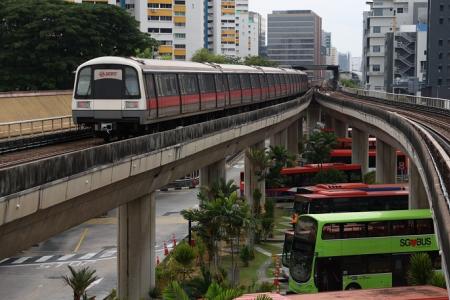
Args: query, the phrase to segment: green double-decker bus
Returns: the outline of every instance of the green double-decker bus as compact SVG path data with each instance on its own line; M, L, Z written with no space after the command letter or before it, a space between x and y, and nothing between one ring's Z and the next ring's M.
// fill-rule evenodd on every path
M398 210L394 211L360 212L303 215L300 218L295 231L290 261L289 274L289 291L296 293L309 293L353 289L382 288L407 285L407 273L409 266L410 255L417 252L427 252L431 258L435 269L440 270L440 256L430 210Z

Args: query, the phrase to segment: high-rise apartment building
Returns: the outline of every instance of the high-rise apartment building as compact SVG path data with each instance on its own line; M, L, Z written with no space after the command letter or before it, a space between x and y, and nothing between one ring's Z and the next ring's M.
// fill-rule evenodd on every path
M321 18L311 10L293 10L289 11L276 11L268 15L268 58L276 62L281 66L294 66L319 65L323 63L321 50L322 46L322 22ZM315 72L314 79L319 79L321 72Z
M350 72L351 70L351 54L349 53L338 53L338 63L340 71L345 72Z
M421 22L420 17L427 8L427 0L407 0L403 1L391 0L374 0L370 3L370 11L364 12L363 17L364 30L363 31L363 57L362 61L363 77L363 82L367 89L376 90L386 90L385 82L385 73L391 71L385 69L386 41L386 34L392 32L399 32L402 25L414 25Z
M427 63L426 75L427 81L427 85L422 94L426 96L450 99L450 36L448 32L450 27L450 0L444 0L438 1L436 0L428 1L429 8L428 13L428 26Z

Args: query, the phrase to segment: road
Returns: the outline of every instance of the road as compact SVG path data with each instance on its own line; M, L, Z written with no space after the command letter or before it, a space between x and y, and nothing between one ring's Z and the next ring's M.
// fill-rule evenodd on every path
M8 259L0 260L0 299L53 300L51 299L66 300L73 299L70 288L63 283L61 276L66 275L68 271L67 266L89 266L95 269L99 278L87 291L90 296L96 295L98 299L103 299L111 290L117 286L117 210L113 210L105 217L93 219L69 230ZM179 214L181 210L198 206L197 194L199 189L177 190L156 193L156 255L163 259L164 255L163 245L166 240L168 247L172 245L171 238L174 234L178 242L187 235L187 223ZM227 168L227 178L235 180L238 186L239 174L243 167L243 160L239 161L233 165Z

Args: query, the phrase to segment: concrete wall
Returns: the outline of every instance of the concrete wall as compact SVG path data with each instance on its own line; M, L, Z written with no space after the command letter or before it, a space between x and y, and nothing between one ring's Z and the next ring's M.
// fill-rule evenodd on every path
M72 91L57 91L55 92L27 93L14 94L6 93L0 93L0 122L10 122L24 120L28 120L46 118L68 115L72 115L71 107Z

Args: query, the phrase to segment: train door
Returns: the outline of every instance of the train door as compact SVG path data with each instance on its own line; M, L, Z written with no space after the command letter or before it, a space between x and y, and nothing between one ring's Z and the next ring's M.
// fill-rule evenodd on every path
M268 89L267 78L266 74L260 74L258 75L261 86L261 101L266 101L268 98L268 93L269 95Z
M260 83L258 74L251 74L250 76L251 80L252 92L252 102L257 102L261 101L261 83Z
M238 105L242 103L242 94L241 85L240 81L239 74L228 74L228 80L230 92L230 104L233 106Z
M240 74L240 78L242 93L242 103L251 103L252 101L252 88L251 83L250 74Z
M198 112L200 109L200 99L198 81L196 74L178 74L179 78L181 94L181 113L187 113Z
M228 103L228 98L229 92L225 84L226 79L224 75L222 74L214 74L216 87L217 97L217 107L220 108L224 107L229 104Z
M217 98L215 81L214 74L199 74L199 82L201 98L201 110L208 110L215 109L217 105Z

